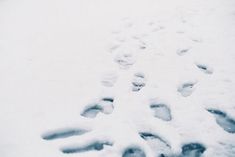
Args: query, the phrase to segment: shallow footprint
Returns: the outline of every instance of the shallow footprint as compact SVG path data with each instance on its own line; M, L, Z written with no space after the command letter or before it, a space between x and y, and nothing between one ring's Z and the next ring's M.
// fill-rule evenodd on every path
M104 146L112 146L113 144L112 142L106 141L96 141L94 142L84 146L70 146L61 148L61 151L66 154L77 153L81 153L89 151L100 151L104 149Z
M229 117L225 112L215 109L207 109L207 111L211 113L215 116L216 122L219 126L223 128L226 132L231 133L235 133L235 120Z
M116 82L118 77L116 73L112 72L108 73L107 73L104 75L103 76L101 80L101 84L106 87L113 87Z
M87 118L95 118L99 112L101 112L103 110L101 106L97 104L93 105L91 105L85 108L84 110L80 115Z
M154 112L154 117L156 117L165 121L168 121L172 120L171 111L169 107L167 105L159 103L154 103L150 105L150 107Z
M141 148L137 147L128 147L130 148L126 148L123 153L122 156L123 157L146 157L146 154L145 153Z
M53 140L62 138L66 138L68 137L81 135L86 133L90 131L88 130L77 128L67 128L65 129L61 129L53 131L50 131L46 133L41 136L44 140Z
M201 157L205 150L206 150L205 146L201 145L203 144L197 143L191 143L183 145L181 155L180 157Z
M186 48L179 49L175 52L180 56L182 56L186 54L190 51L191 48L190 47Z
M191 95L194 90L195 83L193 82L187 82L182 84L178 87L177 91L184 97L187 97Z
M170 155L171 153L171 146L164 140L160 137L151 133L145 132L140 132L139 134L141 138L143 138L147 143L148 141L148 143L153 150L156 155L161 157L165 157Z
M132 91L139 91L146 85L146 81L145 76L143 73L136 73L135 72L134 77L132 81Z
M115 61L119 66L121 69L127 69L131 67L135 62L134 56L130 53L121 53L117 55L116 54Z
M204 64L196 64L197 67L202 71L207 74L212 74L213 73L213 69L210 67Z

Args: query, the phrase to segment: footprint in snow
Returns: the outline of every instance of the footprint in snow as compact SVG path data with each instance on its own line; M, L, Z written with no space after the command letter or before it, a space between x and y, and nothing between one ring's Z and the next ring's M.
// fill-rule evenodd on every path
M180 84L177 90L183 97L187 97L191 95L193 93L195 86L196 82L184 82L186 83L182 83L181 86Z
M101 140L97 141L93 141L86 144L78 145L74 144L76 145L65 146L61 148L60 149L61 152L67 154L78 153L82 153L90 151L100 151L104 149L106 145L107 146L113 146L113 142L111 141L104 140ZM67 138L77 136L81 136L91 131L92 130L88 130L79 128L63 128L65 129L60 129L52 131L47 132L42 135L42 139L47 140L53 140Z
M203 64L196 64L197 69L198 68L203 72L207 74L212 74L213 72L213 68L207 65Z
M106 73L106 74L102 76L101 83L103 86L108 87L113 87L116 82L118 78L117 74L113 72L109 72L111 73Z
M63 153L67 154L76 153L81 153L91 151L99 151L103 150L105 146L113 146L113 143L109 141L95 141L93 142L92 142L86 145L80 146L82 145L77 145L77 146L75 145L63 147L60 149Z
M139 91L146 85L146 81L145 76L143 73L136 73L135 72L134 77L132 81L132 91Z
M207 109L207 111L214 115L215 119L216 119L216 123L226 131L226 132L231 133L235 133L235 120L233 119L224 112L220 110L214 109Z
M95 118L100 112L106 114L111 114L113 112L114 108L113 104L114 100L113 98L106 97L102 99L98 102L94 104L88 106L84 109L80 115L87 118Z
M139 134L141 138L145 140L151 148L156 156L159 157L166 157L171 155L172 154L171 150L171 146L163 139L157 135L147 132L140 132Z
M43 138L41 139L48 140L53 140L57 139L66 138L73 136L77 136L82 135L88 132L89 132L89 130L78 128L67 128L65 129L60 129L52 131L51 131L44 133L41 137Z
M182 151L180 157L201 157L205 151L206 150L205 146L201 145L203 144L197 143L188 143L190 144L186 144L182 146Z
M129 69L135 62L135 60L133 54L129 53L118 53L115 57L115 59L114 59L117 64L118 64L121 69Z
M96 117L98 113L102 112L103 109L102 108L99 104L95 104L87 106L84 110L80 115L84 117L91 118L95 118Z
M171 112L170 108L166 105L162 103L152 103L150 106L151 109L154 113L154 117L158 118L165 121L168 121L172 120Z
M131 147L129 147L125 149L122 155L122 157L146 157L146 155L144 151L140 148L135 146Z
M186 54L190 51L191 48L189 47L187 48L182 48L177 50L176 53L180 56L182 56Z

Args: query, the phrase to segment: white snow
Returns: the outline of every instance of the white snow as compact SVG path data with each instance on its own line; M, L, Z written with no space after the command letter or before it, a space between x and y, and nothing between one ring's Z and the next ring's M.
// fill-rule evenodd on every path
M225 112L230 118L235 119L235 59L235 0L229 0L76 0L0 0L0 140L0 157L7 157L61 157L70 156L93 157L120 157L128 147L137 147L144 151L147 157L156 157L161 150L155 151L151 148L159 146L164 151L164 143L151 141L146 141L140 137L139 132L147 132L155 134L168 143L172 154L177 156L181 153L182 145L190 143L201 143L206 149L201 156L208 157L233 157L235 153L235 134L227 132L216 121L215 116L206 109L215 109ZM105 109L94 118L84 117L79 114L89 105L104 98L114 98L113 104L101 104ZM76 147L84 147L97 141L105 143L104 150L70 154L64 154L60 151L69 146ZM155 117L150 107L151 103L156 101L166 104L170 111L172 120L166 121ZM90 130L82 135L73 136L48 141L41 138L46 133L55 133L59 130L63 133L71 129ZM183 83L193 83L193 87L189 86L184 89ZM138 90L133 90L133 81L137 82ZM220 123L231 125L224 118ZM136 74L140 74L145 78L136 78ZM96 145L99 150L101 145Z

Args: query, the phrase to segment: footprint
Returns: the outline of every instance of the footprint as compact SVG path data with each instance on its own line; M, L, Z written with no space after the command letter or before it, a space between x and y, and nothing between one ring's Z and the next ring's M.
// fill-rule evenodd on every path
M87 118L94 118L101 112L105 114L110 114L112 113L114 108L113 103L114 99L109 97L104 97L106 98L103 98L98 102L93 105L90 105L84 109L84 110L80 115Z
M171 153L171 146L164 140L160 137L151 133L144 132L140 132L139 134L141 137L142 138L146 141L147 141L150 146L153 150L156 155L162 157L166 157L170 155Z
M76 153L81 153L89 151L100 151L104 149L104 146L113 146L113 143L108 141L95 141L87 145L83 146L70 146L64 147L60 149L63 153L67 154Z
M111 114L113 112L114 108L113 104L114 100L114 99L110 97L107 97L103 98L100 102L101 107L102 105L102 111L101 112L105 114Z
M116 50L121 46L117 44L115 45L110 46L109 50L110 48L110 52L112 52Z
M101 83L103 86L108 87L113 87L116 82L118 77L116 73L112 72L105 74L102 78Z
M215 116L216 122L219 126L223 128L226 132L231 133L235 133L235 120L229 117L225 112L215 109L207 109L207 111L211 113Z
M152 32L157 32L161 30L165 29L165 27L160 25L161 26L157 26L157 27L152 29Z
M203 144L197 143L191 143L183 145L181 155L180 157L201 157L205 150L206 150L205 146L201 145Z
M85 108L84 110L80 115L84 117L91 118L95 118L96 117L98 113L102 111L102 107L100 105L96 104L95 105L91 105Z
M130 53L119 53L117 56L116 54L115 61L119 66L121 69L129 69L135 62L134 56Z
M101 99L104 101L113 103L114 99L113 98L109 98L108 97Z
M67 137L82 135L90 131L88 130L77 128L67 128L65 129L61 129L53 131L48 132L44 134L40 137L42 137L42 139L47 140L52 140L64 138L69 138Z
M169 107L167 105L159 103L154 103L150 105L150 107L154 112L154 117L156 117L165 121L168 121L172 120L171 111Z
M136 73L135 72L134 77L132 81L132 91L139 91L146 85L146 81L145 77L143 73Z
M176 52L179 56L182 56L189 52L191 48L189 47L187 48L178 49Z
M212 74L213 72L213 68L210 67L204 64L196 64L197 67L202 71L207 74Z
M146 157L146 154L145 153L141 148L137 147L128 147L130 148L126 148L123 153L122 156L123 157Z
M184 97L187 97L191 95L194 90L194 87L196 83L194 82L187 82L182 84L178 87L177 91Z

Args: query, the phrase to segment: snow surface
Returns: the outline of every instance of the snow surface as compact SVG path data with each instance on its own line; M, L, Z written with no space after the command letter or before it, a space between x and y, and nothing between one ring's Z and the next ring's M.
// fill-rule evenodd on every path
M235 62L235 0L229 0L74 0L0 0L0 140L0 157L64 157L68 156L95 157L156 157L160 156L187 157L235 157L235 136L234 132L235 124ZM98 114L92 117L85 117L80 114L92 104L98 104ZM150 108L153 103L166 105L155 112Z

